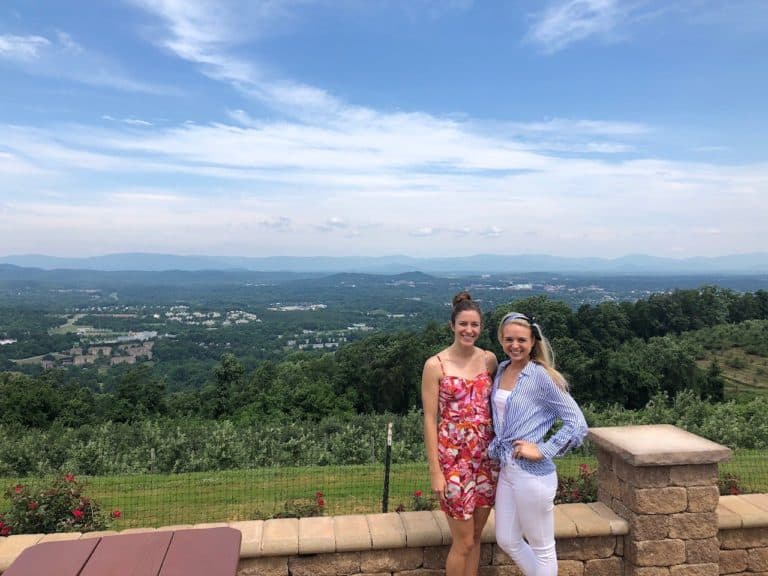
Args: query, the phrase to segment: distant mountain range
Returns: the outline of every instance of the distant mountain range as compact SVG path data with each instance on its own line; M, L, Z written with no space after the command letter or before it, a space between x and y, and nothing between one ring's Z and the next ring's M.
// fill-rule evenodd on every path
M395 274L417 271L433 274L469 274L543 272L553 273L644 274L674 275L707 273L728 274L768 274L768 253L739 254L706 258L702 257L675 259L641 255L629 255L618 258L572 258L532 254L510 255L481 254L467 257L417 258L400 255L380 257L247 257L190 256L149 253L117 253L85 258L67 258L42 255L18 255L0 256L0 263L49 270L58 269L116 271L160 271L241 270L269 272L328 273L347 272L385 274Z

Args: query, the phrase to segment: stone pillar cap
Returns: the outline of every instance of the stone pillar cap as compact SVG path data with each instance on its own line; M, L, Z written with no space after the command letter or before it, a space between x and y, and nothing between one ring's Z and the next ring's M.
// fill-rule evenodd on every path
M672 425L662 424L660 425L643 425L590 428L588 437L593 444L619 457L633 466L658 466L712 464L731 459L732 451L727 447L716 443Z

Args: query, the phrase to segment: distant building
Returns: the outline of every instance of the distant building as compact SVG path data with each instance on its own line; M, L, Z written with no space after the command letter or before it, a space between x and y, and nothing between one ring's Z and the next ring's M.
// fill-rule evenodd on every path
M112 346L94 346L89 348L88 353L93 355L100 356L110 356L112 352Z
M97 356L92 354L86 355L77 355L73 357L73 364L76 366L82 366L82 365L95 363L97 359Z

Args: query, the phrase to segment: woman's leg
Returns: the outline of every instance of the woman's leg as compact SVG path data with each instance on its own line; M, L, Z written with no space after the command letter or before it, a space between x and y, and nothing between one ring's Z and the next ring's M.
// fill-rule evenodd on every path
M519 481L518 477L519 468L515 463L502 467L497 486L495 506L495 532L497 545L513 560L526 576L536 576L536 558L530 547L523 538L523 533L518 514L517 495Z
M558 572L554 532L554 498L557 487L557 477L555 472L545 476L536 476L524 471L520 470L519 479L519 490L516 494L516 501L520 525L527 541L528 546L535 558L535 576L556 576Z
M496 534L497 544L511 557L526 576L557 576L557 570L554 531L554 506L553 502L557 486L557 478L555 473L545 476L535 476L524 471L513 463L502 469L496 494Z
M491 509L487 507L475 508L473 516L473 547L468 557L464 572L464 576L477 576L479 567L481 548L481 534L489 516Z
M474 549L474 543L475 521L471 518L467 520L456 519L446 516L451 531L452 539L452 544L446 562L445 576L466 576L466 571Z

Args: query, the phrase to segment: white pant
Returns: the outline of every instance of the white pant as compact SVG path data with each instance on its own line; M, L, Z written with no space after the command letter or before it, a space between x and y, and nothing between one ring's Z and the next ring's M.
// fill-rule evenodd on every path
M502 467L498 482L495 504L495 524L496 542L514 561L526 576L557 576L557 560L555 548L554 525L554 499L557 488L557 476L555 472L544 476L536 476L525 471L514 461Z

